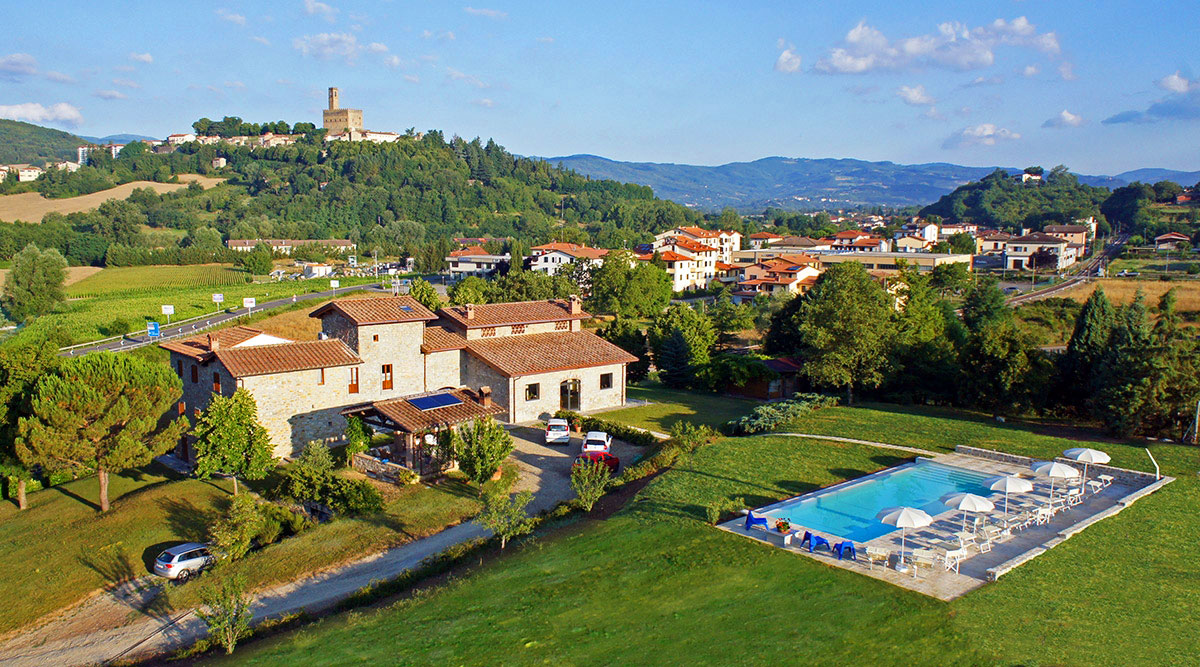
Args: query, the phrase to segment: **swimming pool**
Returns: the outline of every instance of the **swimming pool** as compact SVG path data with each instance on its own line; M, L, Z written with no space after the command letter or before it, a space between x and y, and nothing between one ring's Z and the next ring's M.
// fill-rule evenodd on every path
M858 542L865 542L898 529L882 523L875 518L879 510L900 505L921 509L932 516L950 509L938 499L950 492L968 492L987 497L993 493L982 485L988 475L919 458L915 463L906 464L863 479L768 506L755 514L776 519L783 519L816 532L829 534Z

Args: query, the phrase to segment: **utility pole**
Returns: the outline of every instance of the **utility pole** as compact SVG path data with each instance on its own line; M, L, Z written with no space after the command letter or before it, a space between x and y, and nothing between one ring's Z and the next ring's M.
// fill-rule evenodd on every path
M1193 444L1200 443L1200 400L1197 400L1193 430Z

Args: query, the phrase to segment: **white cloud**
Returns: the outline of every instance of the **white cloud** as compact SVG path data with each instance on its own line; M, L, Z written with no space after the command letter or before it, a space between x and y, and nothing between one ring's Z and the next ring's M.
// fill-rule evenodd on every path
M127 79L118 78L114 78L112 81L113 84L118 86L127 88L136 89L141 88L140 84L134 81Z
M94 92L94 96L106 100L114 100L127 99L127 96L119 91L115 90L98 90Z
M493 19L502 19L507 17L507 13L499 10L482 8L476 8L468 6L464 8L465 12L473 15L482 16Z
M434 36L433 32L429 30L423 30L420 36L424 39L432 39Z
M793 45L788 44L780 53L774 65L774 70L783 73L794 73L800 70L802 61L801 56L797 54Z
M1055 128L1057 129L1082 126L1085 121L1081 115L1071 113L1065 109L1056 116L1046 121L1042 124L1042 128Z
M962 86L968 88L994 85L998 85L1004 82L1003 77L997 76L988 77L978 76L974 79Z
M389 55L383 59L384 65L390 68L394 69L399 67L403 63L400 57L396 55Z
M947 118L934 106L930 106L926 111L922 113L922 116L932 120L942 121Z
M990 123L985 123L978 125L965 127L947 138L943 143L943 148L947 149L974 146L992 146L1002 141L1008 141L1020 139L1021 135Z
M75 78L63 73L55 71L48 71L43 73L44 78L57 83L74 83L76 82Z
M303 0L304 10L306 14L320 16L326 20L332 22L335 18L335 16L338 11L337 9L325 3L314 0Z
M906 86L902 86L897 90L897 94L902 100L906 104L914 106L930 106L936 103L935 99L929 95L923 85L918 85L914 87Z
M246 26L246 17L243 15L231 12L229 10L222 8L217 8L216 13L220 19L240 26Z
M71 126L76 126L84 122L79 108L64 102L47 106L37 103L25 103L13 105L0 105L0 118L4 118L35 123L54 123Z
M1023 77L1031 77L1035 76L1040 72L1040 68L1036 65L1028 65L1023 68L1022 73Z
M545 36L547 37L540 37L535 40L538 42L547 44L554 43L555 39L552 37Z
M370 53L387 53L389 49L386 45L378 42L374 42L367 45L366 50Z
M314 35L306 35L293 40L293 47L303 55L310 56L320 59L343 59L348 63L352 62L359 53L360 49L357 39L354 35L347 33L321 33Z
M36 74L38 70L38 65L36 60L32 55L25 53L15 53L0 57L0 78L15 81L20 80L26 77Z
M439 34L439 38L448 41L456 41L456 34L452 31L445 31Z
M132 51L129 55L129 59L139 62L147 64L151 64L154 60L151 54L147 53L141 53L141 54Z
M1068 81L1077 79L1077 76L1074 71L1074 64L1068 61L1063 61L1058 67L1059 74L1062 79Z
M474 76L465 73L447 66L446 71L447 76L452 80L461 81L478 88L488 88L488 84Z
M1037 33L1036 27L1023 16L1009 21L997 19L988 25L972 28L960 22L947 22L938 25L935 33L893 40L888 39L882 32L862 21L849 31L840 46L832 49L814 65L818 71L839 74L854 74L880 70L909 70L931 67L968 70L991 66L995 61L995 48L1002 45L1028 49L1048 55L1058 54L1060 48L1055 32Z
M256 42L265 46L270 46L271 42L266 38L262 36L254 36L250 38Z
M494 108L494 101L489 98L480 98L471 101L472 104L478 106L486 108Z
M126 72L132 72L137 71L135 67L131 65L118 65L113 67L113 71Z
M236 89L245 89L246 85L240 81L235 80L233 81L226 81L222 84L227 88Z
M1182 76L1180 70L1176 72L1157 81L1157 85L1163 89L1173 93L1186 93L1195 84L1187 78Z
M410 82L415 84L420 82L419 76L410 74L405 74L402 78L406 81Z

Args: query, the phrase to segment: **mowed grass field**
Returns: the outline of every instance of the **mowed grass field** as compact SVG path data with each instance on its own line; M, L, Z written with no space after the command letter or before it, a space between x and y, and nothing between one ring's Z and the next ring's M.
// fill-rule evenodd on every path
M627 388L627 397L631 399L651 401L649 405L622 409L603 413L603 418L621 422L662 433L669 433L672 425L681 420L717 427L726 422L749 413L759 403L753 400L673 390L657 385L631 386Z
M1159 299L1164 293L1173 288L1177 288L1177 311L1200 311L1200 280L1179 280L1166 282L1157 280L1142 280L1110 278L1094 280L1062 292L1059 296L1075 299L1080 302L1085 302L1098 285L1102 286L1107 296L1114 304L1123 305L1133 302L1139 290L1143 293L1147 306L1156 306Z
M1200 658L1193 625L1200 600L1200 543L1191 538L1200 491L1195 448L1161 445L1155 451L1164 472L1179 480L1117 515L1101 522L982 589L947 603L715 529L704 522L706 504L738 497L755 506L899 463L898 452L867 446L767 435L723 440L686 455L612 517L537 538L431 592L372 611L338 615L238 649L231 658L213 656L214 663L268 665L398 661L408 664L795 664L845 664L855 662L922 665L1083 665L1196 664ZM982 422L973 416L884 406L869 406L818 412L805 428L884 442L904 442L943 451L964 441L1048 457L1079 441L1037 434L1031 428ZM1140 444L1093 443L1121 465L1153 470Z
M47 213L56 212L64 214L88 211L96 208L102 203L110 199L126 199L135 189L148 187L160 194L185 188L193 181L199 182L206 189L222 183L225 179L193 175L179 175L180 183L161 183L146 181L135 181L106 190L81 196L61 199L48 199L35 192L0 196L0 221L40 222Z
M183 479L158 465L110 477L111 511L102 515L97 512L98 483L94 476L29 494L29 509L20 512L11 501L0 503L0 572L4 573L5 604L0 606L0 633L16 629L88 597L95 591L123 580L150 575L153 559L167 546L186 541L207 541L207 525L228 506L232 481ZM383 549L423 537L476 515L480 507L477 494L458 481L436 486L380 487L385 495L385 510L377 516L333 521L252 553L231 568L244 575L249 586L256 588L289 581ZM198 587L195 583L169 589L169 603L178 610L198 603ZM252 486L260 490L277 480L270 478Z

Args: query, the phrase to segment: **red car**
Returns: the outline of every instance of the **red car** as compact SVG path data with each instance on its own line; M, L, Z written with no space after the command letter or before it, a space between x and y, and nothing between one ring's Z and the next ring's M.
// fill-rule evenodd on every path
M607 466L611 474L616 474L619 467L619 458L609 453L600 451L587 451L576 458L573 464L573 469L581 466L598 462L602 463Z

